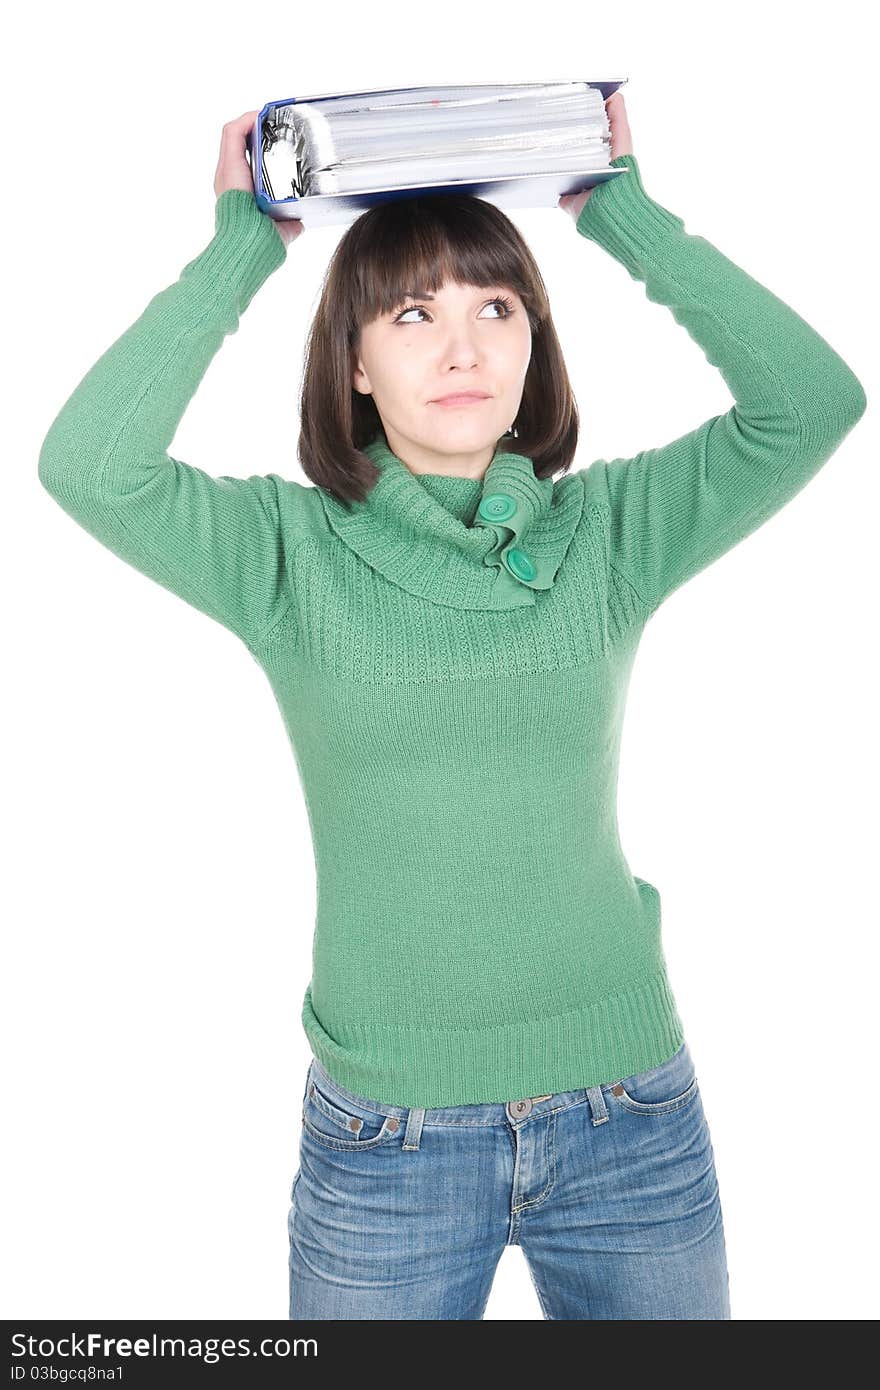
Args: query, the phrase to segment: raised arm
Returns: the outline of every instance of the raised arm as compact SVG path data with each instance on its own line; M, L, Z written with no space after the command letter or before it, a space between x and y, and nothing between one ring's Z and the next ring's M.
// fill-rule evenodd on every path
M862 383L832 347L794 311L702 237L685 232L683 220L645 194L636 157L628 153L610 161L630 172L596 187L577 218L577 232L602 246L645 286L647 299L666 305L722 373L736 404L664 446L647 449L630 458L598 459L582 470L586 492L609 502L612 521L612 561L652 612L679 586L749 534L792 498L830 457L867 408Z
M214 237L200 255L186 265L177 281L156 295L136 322L108 349L78 385L51 426L40 451L38 479L62 508L94 537L134 567L235 632L249 646L254 647L288 604L277 490L284 480L273 474L245 478L215 477L166 453L185 410L226 334L233 333L255 292L286 257L285 243L272 220L260 211L251 192L231 187L216 199Z

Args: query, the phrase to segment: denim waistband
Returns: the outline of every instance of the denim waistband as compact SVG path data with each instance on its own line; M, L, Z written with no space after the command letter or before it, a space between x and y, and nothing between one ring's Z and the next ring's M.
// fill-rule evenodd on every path
M643 1081L663 1069L671 1086L680 1078L682 1090L689 1082L695 1071L688 1045L684 1040L673 1056L647 1071L627 1077L616 1077L598 1087L581 1088L531 1097L510 1097L507 1101L465 1104L447 1107L425 1108L419 1111L422 1124L427 1126L450 1125L472 1126L509 1124L516 1116L516 1106L523 1101L531 1102L525 1109L530 1117L589 1102L596 1110L596 1101L615 1085L639 1078ZM322 1088L338 1098L404 1121L411 1115L412 1107L398 1106L358 1094L337 1083L328 1073L320 1061L312 1054L306 1084L306 1090L311 1079L316 1080Z

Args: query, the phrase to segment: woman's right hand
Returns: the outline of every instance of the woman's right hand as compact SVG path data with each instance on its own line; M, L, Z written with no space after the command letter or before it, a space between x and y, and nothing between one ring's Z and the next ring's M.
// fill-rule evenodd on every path
M224 191L235 188L254 194L253 180L246 152L248 136L260 111L254 109L223 125L220 152L214 179L214 190L218 199ZM274 223L286 246L306 229L300 219L273 219Z

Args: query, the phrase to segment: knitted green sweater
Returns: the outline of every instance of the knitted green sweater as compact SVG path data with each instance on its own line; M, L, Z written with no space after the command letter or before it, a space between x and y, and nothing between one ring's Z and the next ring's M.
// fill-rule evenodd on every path
M664 967L659 892L631 871L617 835L616 778L627 683L644 624L669 594L777 512L830 457L866 409L863 387L845 362L802 318L645 192L635 156L614 159L630 172L594 189L576 228L616 258L683 325L727 382L736 404L667 445L538 481L528 457L499 448L483 480L413 474L379 435L367 450L382 472L365 502L346 507L326 491L278 476L214 477L166 453L199 381L259 287L287 256L279 231L248 193L232 189L217 199L215 237L90 369L55 419L40 451L39 480L66 512L117 555L236 633L267 674L289 735L309 816L316 867L317 905L311 978L302 1004L302 1022L313 1053L342 1085L382 1102L425 1107L499 1101L603 1083L659 1064L685 1036Z

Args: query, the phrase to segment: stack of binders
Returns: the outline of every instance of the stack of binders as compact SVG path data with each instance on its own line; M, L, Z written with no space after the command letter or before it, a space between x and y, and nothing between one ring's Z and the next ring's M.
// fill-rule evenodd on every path
M290 99L267 104L259 114L249 140L249 155L257 201L262 210L277 218L297 218L309 226L349 222L380 200L450 191L468 192L504 207L554 206L562 194L575 192L627 172L624 168L610 169L611 134L604 101L628 79L612 82L561 82L401 88Z

